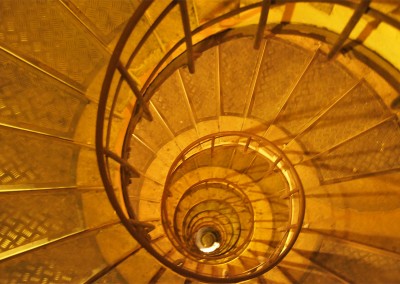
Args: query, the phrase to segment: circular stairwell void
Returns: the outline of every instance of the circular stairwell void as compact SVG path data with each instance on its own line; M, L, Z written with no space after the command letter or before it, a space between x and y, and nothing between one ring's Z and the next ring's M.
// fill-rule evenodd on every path
M257 251L257 256L261 261L254 268L265 266L269 263L277 263L289 252L300 232L304 216L305 204L303 189L296 171L284 153L272 143L264 138L243 132L222 132L206 136L195 141L183 150L171 165L165 184L161 206L163 227L171 242L183 255L203 264L218 264L227 263L239 257L247 250L252 252L260 241L269 245L269 250ZM282 181L267 189L274 193L267 195L265 186L251 186L271 176ZM234 166L229 160L234 152L242 162ZM270 206L272 201L280 203L281 207ZM253 232L265 230L263 236ZM246 266L247 271L253 269ZM207 240L207 245L201 242Z
M397 151L400 139L397 119L387 106L387 98L382 99L370 85L369 70L343 57L327 60L327 46L315 40L294 36L271 36L264 39L260 51L252 49L253 39L239 32L232 35L220 35L202 43L197 51L201 55L196 61L196 73L190 75L185 64L185 53L157 76L145 95L153 121L137 120L132 122L126 136L127 161L137 170L138 176L131 179L132 184L128 186L125 201L131 208L138 221L137 240L163 264L187 278L208 282L237 282L263 275L261 279L275 279L277 272L294 263L302 268L312 265L305 255L325 250L323 234L315 228L335 228L337 220L334 212L329 215L330 208L313 197L332 185L334 191L351 180L366 178L398 167L398 160L387 158L388 149ZM246 169L254 169L251 160L257 161L262 173L269 172L261 157L257 159L258 149L249 155L252 138L247 145L248 136L268 141L287 157L289 167L293 167L305 189L309 190L308 200L316 210L307 210L304 219L303 232L286 256L282 266L277 262L268 262L268 255L276 260L280 253L275 253L274 247L279 247L279 239L272 234L288 227L288 214L282 214L275 220L282 223L273 230L265 227L253 228L253 233L240 235L251 240L249 244L239 238L229 238L239 230L233 224L241 218L227 202L208 198L210 189L224 194L231 187L232 198L240 196L240 192L256 192L265 189L255 198L252 193L248 200L263 199L262 211L254 201L244 215L252 211L256 214L291 212L285 203L292 195L290 190L282 194L276 185L284 182L273 179L286 176L279 169L271 179L257 180L255 171L250 174ZM237 257L226 256L235 242L239 245ZM248 135L245 139L219 139L233 132L239 137ZM209 253L202 252L200 248L209 247L218 242L219 247ZM141 236L141 228L150 223L152 227ZM339 280L340 276L326 272L329 278ZM232 218L220 217L224 209ZM274 242L260 242L260 235ZM381 165L364 162L372 159ZM278 160L271 157L270 163ZM142 110L139 105L135 112ZM243 185L252 187L243 189Z
M108 59L107 51L113 49L118 30L135 10L134 3L145 5L151 1L31 1L28 6L24 1L3 0L0 5L2 23L1 30L1 139L2 151L1 187L0 282L13 283L19 282L107 283L194 283L194 279L179 276L158 262L129 235L110 207L97 173L93 146L94 118L97 107L97 91L104 73L95 74ZM387 108L398 105L399 86L395 92L372 75L339 101L345 102L336 110L312 103L313 95L306 91L302 98L313 106L300 111L305 113L319 107L323 110L318 120L305 125L301 118L294 119L305 127L300 130L288 124L287 109L276 120L266 136L287 154L304 182L309 207L301 235L285 259L271 270L257 279L261 283L269 282L296 283L397 283L399 278L399 230L392 223L399 218L399 140L396 110ZM338 31L353 11L340 5L355 9L364 1L365 14L350 37L355 40L362 25L367 25L355 42L350 42L334 60L347 67L357 79L364 78L351 66L355 60L353 51L365 44L399 68L396 45L387 42L399 42L399 5L393 1L372 0L368 6L369 1L337 0L303 1L282 0L273 2L269 20L287 28L287 22L302 21ZM167 161L166 169L187 144L211 133L217 133L221 130L205 127L208 118L206 108L199 108L193 95L203 97L202 89L190 90L186 76L183 83L195 114L191 127L169 136L181 148L169 158L158 149L169 142L159 144L138 134L134 138L154 152L154 162ZM142 209L155 204L154 213L160 217L160 195L149 197L147 191L158 190L157 185L147 185L155 171L147 170L150 162L137 172L130 168L134 183L125 202L120 199L122 207L132 205L135 213L148 213ZM140 220L130 215L129 225L148 236L147 243L156 242L163 250L162 257L171 260L170 264L179 267L189 264L167 245L161 232L162 224L148 214L140 214ZM231 5L214 10L210 0L185 1L198 7L197 22L192 25L193 29L217 15L203 12L211 9L218 14L238 8L234 17L212 31L224 29L242 19L242 13L248 4L258 19L258 7L267 2L254 0L229 1ZM222 131L248 131L247 123L265 116L252 105L248 106L251 115L235 112L234 107L226 105L226 91L220 97L224 103L219 114ZM119 163L124 176L128 167L124 156L118 161L120 145L113 142L105 146L109 175L117 181L110 190L119 194ZM206 247L217 240L220 245L226 236L217 234L215 222L209 216L195 220L188 237L196 230L203 239L200 247ZM162 51L166 53L181 19L174 13L157 32ZM139 69L146 73L154 61L145 59L159 45L149 40L149 53L143 52L136 62L147 61L140 66L128 63L129 73L135 75L139 86L143 81ZM120 125L121 113L130 99L128 88L123 87L111 130L125 132L125 127ZM154 1L155 10L150 8L142 22L145 32L165 1ZM196 73L206 70L213 78L215 67L209 59L205 65L200 64L207 52L204 48L203 55L196 60ZM307 39L296 40L283 36L275 37L307 49ZM147 152L135 144L132 159L147 159ZM195 269L201 274L222 274L199 263ZM372 60L371 68L383 73L371 51L366 60ZM313 35L332 43L338 38L336 34L330 42L320 30ZM226 277L236 269L231 264L219 264L227 270ZM246 259L243 251L242 266L248 265L260 256ZM192 129L197 126L197 137L183 134ZM221 72L221 79L216 85L223 86L227 72ZM280 204L272 203L265 210L276 211ZM303 100L298 98L287 103L292 108ZM281 56L276 65L284 69L286 64ZM225 184L214 180L212 184L218 190ZM247 87L242 89L242 99L251 93ZM184 107L177 100L176 109L186 111ZM218 226L218 232L228 231L228 227ZM136 29L131 43L138 43ZM165 121L170 122L163 110L159 110ZM150 106L152 114L158 119L155 108ZM165 24L174 29L164 33ZM164 169L158 167L158 174L162 177ZM396 88L400 79L390 82ZM279 129L282 137L273 138ZM223 41L217 49L223 52ZM214 225L205 227L205 221ZM309 29L300 27L305 34ZM261 102L256 94L257 105ZM141 196L135 195L140 188ZM313 242L311 236L320 241ZM326 131L330 128L335 135Z
M270 268L274 271L285 254L289 262L300 257L298 252L307 247L318 251L322 238L301 234L299 244L294 243L300 230L290 218L302 220L299 207L294 201L289 207L286 198L299 201L295 186L283 186L298 178L310 189L325 184L340 184L348 179L362 177L365 171L374 172L357 165L349 171L341 158L330 159L332 150L336 156L342 156L341 144L364 143L374 131L391 133L392 137L398 137L398 127L386 106L359 73L351 73L340 60L327 61L325 49L319 42L294 36L270 37L263 41L263 49L256 51L252 48L252 39L239 35L223 37L210 46L204 43L201 57L196 60L196 74L190 75L186 67L179 65L181 57L159 75L149 89L149 108L154 117L152 123L144 120L137 122L131 132L129 161L142 174L139 179L134 178L128 189L129 199L138 219L153 224L155 230L149 232L151 250L170 263L179 263L180 274L206 282L239 282L266 273ZM230 213L232 219L220 217L220 209L230 207L210 195L210 188L219 193L229 186L241 193L253 192L240 199L255 201L243 215ZM202 253L196 240L206 231L218 235L219 247L210 253ZM234 228L234 219L245 225L244 216L254 214L253 227ZM308 228L317 219L319 212L306 211L304 222ZM335 126L329 126L339 116L348 116ZM277 167L267 179L260 176L269 173L273 164ZM268 224L266 216L274 216L272 224ZM279 242L286 237L290 238L290 242ZM292 246L296 247L295 253L289 251ZM355 165L359 161L348 161ZM276 157L286 157L282 161Z

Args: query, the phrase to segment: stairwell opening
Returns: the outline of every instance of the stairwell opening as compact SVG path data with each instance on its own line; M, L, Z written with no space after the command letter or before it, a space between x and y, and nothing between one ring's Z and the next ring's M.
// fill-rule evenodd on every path
M262 267L264 269L272 263L277 264L289 251L294 244L302 225L305 209L305 201L301 182L293 166L283 152L271 142L262 137L243 132L221 132L203 137L193 142L180 153L172 164L166 179L161 203L162 223L165 231L174 247L186 257L204 264L221 264L230 262L247 252L256 256L259 261L250 268L247 264L244 270L236 269L236 274L240 275L246 271Z
M157 75L158 70L152 72L143 84L143 97L137 96L132 118L122 152L122 159L134 167L122 166L121 173L132 182L123 198L131 219L138 217L138 221L130 231L148 252L168 268L186 277L208 282L238 282L260 276L270 269L272 274L281 269L278 263L290 249L297 237L296 232L303 226L288 222L290 215L297 217L302 215L283 203L298 197L298 187L285 187L280 191L275 187L267 194L269 199L279 200L263 206L276 216L272 223L282 222L282 226L273 227L274 235L281 233L287 237L274 242L260 240L255 233L267 235L261 226L250 235L248 243L242 229L234 226L236 222L246 224L239 217L251 213L237 214L231 203L214 198L202 199L202 195L210 191L227 193L223 188L230 188L229 192L244 191L236 181L229 180L229 169L240 173L243 169L213 163L213 156L232 157L242 161L252 174L246 172L248 185L259 181L255 176L270 170L260 162L261 171L247 163L244 155L235 154L252 150L251 139L244 139L230 148L235 155L226 154L230 141L221 144L217 139L211 140L190 151L172 167L171 160L183 153L186 145L204 138L203 134L219 135L226 130L266 137L280 150L289 156L288 168L300 169L308 187L314 182L327 183L342 182L348 175L357 179L357 173L350 173L338 159L329 159L330 151L342 150L337 143L352 141L352 134L332 131L328 126L330 115L344 110L343 105L355 107L348 112L358 109L359 92L375 111L368 127L356 122L357 128L353 133L363 136L373 129L390 121L394 133L397 129L375 95L368 92L368 83L348 70L340 60L328 60L332 55L329 45L295 36L267 36L261 39L260 50L253 50L253 40L239 31L216 35L195 46L196 52L196 72L192 75L193 65L189 43L187 52L172 61L161 61L167 67ZM275 155L266 160L277 167L275 173L283 179L283 184L296 180ZM211 166L225 172L224 176L205 175L197 180L191 175ZM306 245L317 248L321 239L307 237L302 239L313 240ZM216 242L220 246L208 254L199 248L210 247ZM229 260L228 251L232 254L236 250L241 253ZM254 249L251 242L262 244L262 249ZM322 129L328 138L321 140L324 135L316 134ZM252 205L253 216L257 216L257 207ZM108 157L118 162L112 153L107 152ZM191 197L196 195L197 203L192 204ZM292 257L303 253L295 250ZM263 185L273 184L269 179ZM144 225L149 229L142 234ZM253 220L254 227L258 225L257 220ZM303 228L307 233L308 223ZM354 99L355 104L347 102ZM161 219L158 211L161 207ZM147 223L155 224L151 228Z
M235 282L248 280L253 275L259 283L397 283L399 278L399 229L393 222L399 219L400 149L399 112L400 70L399 0L319 0L315 1L271 0L248 0L226 1L192 0L145 1L135 0L95 1L61 0L27 1L1 0L0 5L0 77L0 142L1 148L0 191L0 282L11 283L29 282L95 283L160 283ZM198 186L198 192L212 190L233 198L223 202L219 199L199 204L187 220L181 242L191 246L192 258L183 256L164 233L160 212L162 191L170 162L190 143L208 134L233 130L251 132L268 138L287 155L301 178L307 197L307 210L301 234L287 256L268 273L258 270L257 263L264 262L265 252L247 247L235 261L209 265L198 260L204 258L209 264L242 239L227 237L238 231L239 214L226 214L246 205L231 201L241 197L238 182L212 179ZM134 104L134 119L142 118L133 134L131 144L121 146L119 133L125 134ZM277 212L288 199L281 195L280 202L263 206L266 212ZM154 95L152 83L170 77L159 95ZM99 95L103 78L111 79L111 88ZM212 252L204 253L198 247L209 247L216 243L221 245ZM233 40L235 29L250 40ZM255 29L245 32L240 27L255 25ZM95 124L97 109L100 123L96 131ZM163 67L174 71L164 77ZM96 163L96 150L101 170L101 178ZM287 220L287 213L274 219ZM166 144L170 150L170 157L163 149ZM255 217L258 209L255 204L252 208ZM189 195L181 204L188 205ZM211 207L212 214L202 213ZM243 223L239 231L250 226ZM216 35L223 30L226 37ZM271 126L267 132L262 124Z

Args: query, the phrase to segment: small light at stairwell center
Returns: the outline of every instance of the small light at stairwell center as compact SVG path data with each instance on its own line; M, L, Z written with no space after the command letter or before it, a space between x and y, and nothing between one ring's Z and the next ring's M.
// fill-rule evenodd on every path
M220 243L216 242L214 242L212 246L208 247L204 247L200 248L201 251L205 253L210 253L214 251L220 247Z

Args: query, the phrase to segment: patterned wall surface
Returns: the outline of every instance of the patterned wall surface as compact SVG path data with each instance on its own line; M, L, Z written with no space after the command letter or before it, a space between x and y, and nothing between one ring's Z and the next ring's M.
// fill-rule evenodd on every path
M251 116L261 119L269 123L274 119L283 103L282 101L288 93L306 67L311 58L312 54L308 51L293 44L280 40L268 39L265 51L263 57L254 91L253 100L250 109Z
M0 201L1 205L0 214L0 258L1 253L33 242L41 239L45 239L49 240L83 229L83 222L79 200L79 192L72 190L62 191L64 192L55 191L54 193L48 192L17 194L4 194L0 195ZM46 206L43 205L45 199Z
M65 272L56 268L54 264L46 262L38 262L33 263L23 263L19 266L14 268L8 272L7 283L11 284L26 283L71 283L75 275L74 271L70 270Z
M84 23L90 27L101 40L107 44L111 42L120 32L128 19L133 13L137 6L139 1L135 0L115 1L103 1L81 0L62 0Z
M218 108L217 99L218 94L217 91L217 69L216 65L217 59L216 48L213 48L203 53L196 61L196 71L194 74L190 74L187 68L181 68L179 72L180 72L195 117L197 121L217 117L219 112Z
M98 41L91 36L65 7L58 0L33 1L19 0L21 1L9 0L0 1L0 42L2 46L16 53L26 59L48 70L54 74L61 74L60 77L64 77L82 88L86 87L92 78L103 64L108 61L106 53Z
M320 178L322 182L337 182L344 179L356 178L362 176L391 170L400 168L400 128L397 120L391 120L371 129L360 135L339 146L315 160L316 167L320 169Z
M180 8L177 4L158 26L155 30L157 36L164 46L165 48L170 47L174 44L179 40L184 37L183 27L182 22ZM150 23L153 23L159 16L162 12L171 2L170 0L160 0L155 2L148 8L147 15ZM189 14L191 22L191 27L195 27L194 21L194 17Z
M94 271L106 265L103 259L96 243L95 233L90 233L67 242L56 245L52 245L18 257L5 262L0 268L0 283L82 283L90 277Z
M185 93L178 73L176 71L172 76L167 79L160 87L159 89L154 95L151 100L172 131L176 134L193 127L190 116L187 103L185 100Z
M132 139L130 146L131 144L130 158L128 161L132 166L140 172L145 173L147 169L151 162L155 159L156 155L136 139Z
M330 105L334 99L341 96L355 84L355 80L343 66L334 61L328 61L325 54L318 52L317 56L309 68L302 77L289 99L286 106L277 120L277 125L289 131L290 133L295 134L311 119L318 113Z
M154 111L152 111L153 117L153 121L150 122L144 119L140 121L135 129L134 133L144 141L150 147L155 151L159 149L170 140L170 135L165 126L157 115L154 114Z
M0 122L8 123L15 126L39 131L54 135L69 137L73 135L75 128L83 108L87 101L82 96L72 89L51 78L43 73L16 59L4 52L0 51Z
M369 128L383 120L384 118L389 116L390 112L384 105L378 95L370 88L366 82L362 82L338 102L327 112L312 126L305 131L297 140L301 142L308 154L314 155L327 149Z
M122 224L115 224L102 226L92 231L82 232L70 235L67 239L62 239L47 245L41 246L34 250L27 253L21 253L13 258L2 261L0 268L0 283L83 283L95 274L99 272L110 264L115 262L121 255L125 255L138 245L135 242ZM130 265L129 270L135 272ZM121 279L117 275L114 279ZM123 283L121 282L107 282L110 283Z
M220 80L221 102L221 110L223 114L235 114L242 115L244 111L247 96L251 82L252 75L255 69L259 51L253 48L254 41L248 38L244 38L224 43L220 47ZM241 50L240 56L237 56L238 50Z
M70 143L50 139L16 130L11 130L0 126L0 143L2 151L0 158L0 188L9 188L10 185L24 188L41 185L45 186L58 185L75 185L75 171L79 147Z
M344 243L328 240L324 240L318 253L311 259L325 268L336 273L348 281L355 283L397 283L400 278L400 263L397 258L393 258L386 255L381 255L376 252L366 250ZM311 282L304 281L304 283L309 283Z

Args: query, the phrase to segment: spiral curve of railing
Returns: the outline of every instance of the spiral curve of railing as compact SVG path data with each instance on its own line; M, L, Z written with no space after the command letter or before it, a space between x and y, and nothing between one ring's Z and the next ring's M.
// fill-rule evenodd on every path
M185 267L185 259L172 259L169 252L164 252L155 245L156 240L152 239L149 233L154 229L153 225L138 219L137 213L128 200L127 187L131 179L139 177L140 173L128 161L131 152L130 145L131 135L140 119L153 120L148 105L152 94L149 90L157 75L169 63L182 54L186 57L186 63L191 73L195 72L195 64L194 37L226 19L246 12L260 10L260 19L254 35L254 47L258 49L266 27L269 9L274 6L289 3L306 2L330 3L345 6L354 10L353 14L343 31L334 44L327 58L332 58L340 51L356 24L365 14L400 29L400 23L388 16L371 8L369 0L363 0L357 3L353 1L325 0L266 0L238 8L208 21L193 29L191 28L187 4L185 0L179 0L170 2L137 43L127 51L128 41L141 19L154 1L143 1L129 20L119 40L111 57L103 84L98 109L96 131L96 150L100 173L109 199L120 220L133 237L152 255L165 266L186 277L208 282L223 283L245 281L261 275L274 267L289 252L301 230L305 209L305 202L300 180L283 153L263 154L274 168L289 176L287 190L278 197L289 200L289 222L283 230L283 236L270 256L263 260L263 264L252 267L235 275L224 272L218 277L211 275L198 273L194 270ZM176 160L168 174L163 197L162 214L163 224L169 239L183 256L204 262L226 262L240 254L241 249L234 250L234 255L229 255L234 245L242 242L244 247L253 238L251 233L240 239L228 239L229 232L235 232L234 226L230 223L231 228L221 221L216 227L210 220L220 215L221 209L210 210L207 214L189 211L181 215L175 213L170 216L168 210L183 203L185 198L184 193L176 199L172 205L167 204L172 195L171 186L174 176L193 155L201 155L202 151L208 150L212 153L216 149L222 149L230 146L248 148L256 152L270 143L254 136L242 133L220 133L206 137L189 145ZM135 58L152 33L175 7L179 7L184 35L175 45L170 48L146 77L141 87L128 70L132 67ZM125 85L134 95L131 111L132 113L122 145L116 148L111 140L115 111ZM201 192L206 188L232 188L231 192L235 192L235 185L229 181L217 179L194 183L188 192ZM213 208L223 207L220 200L206 206ZM204 249L210 248L217 243L219 247L210 252L204 253ZM230 140L223 142L224 137L235 136L234 143ZM120 178L114 178L115 169L119 170ZM128 58L122 58L122 53L130 53ZM237 197L245 192L238 189ZM266 153L275 147L270 146ZM117 192L116 188L121 188L121 192ZM250 216L252 209L247 209ZM183 227L177 226L182 221Z

